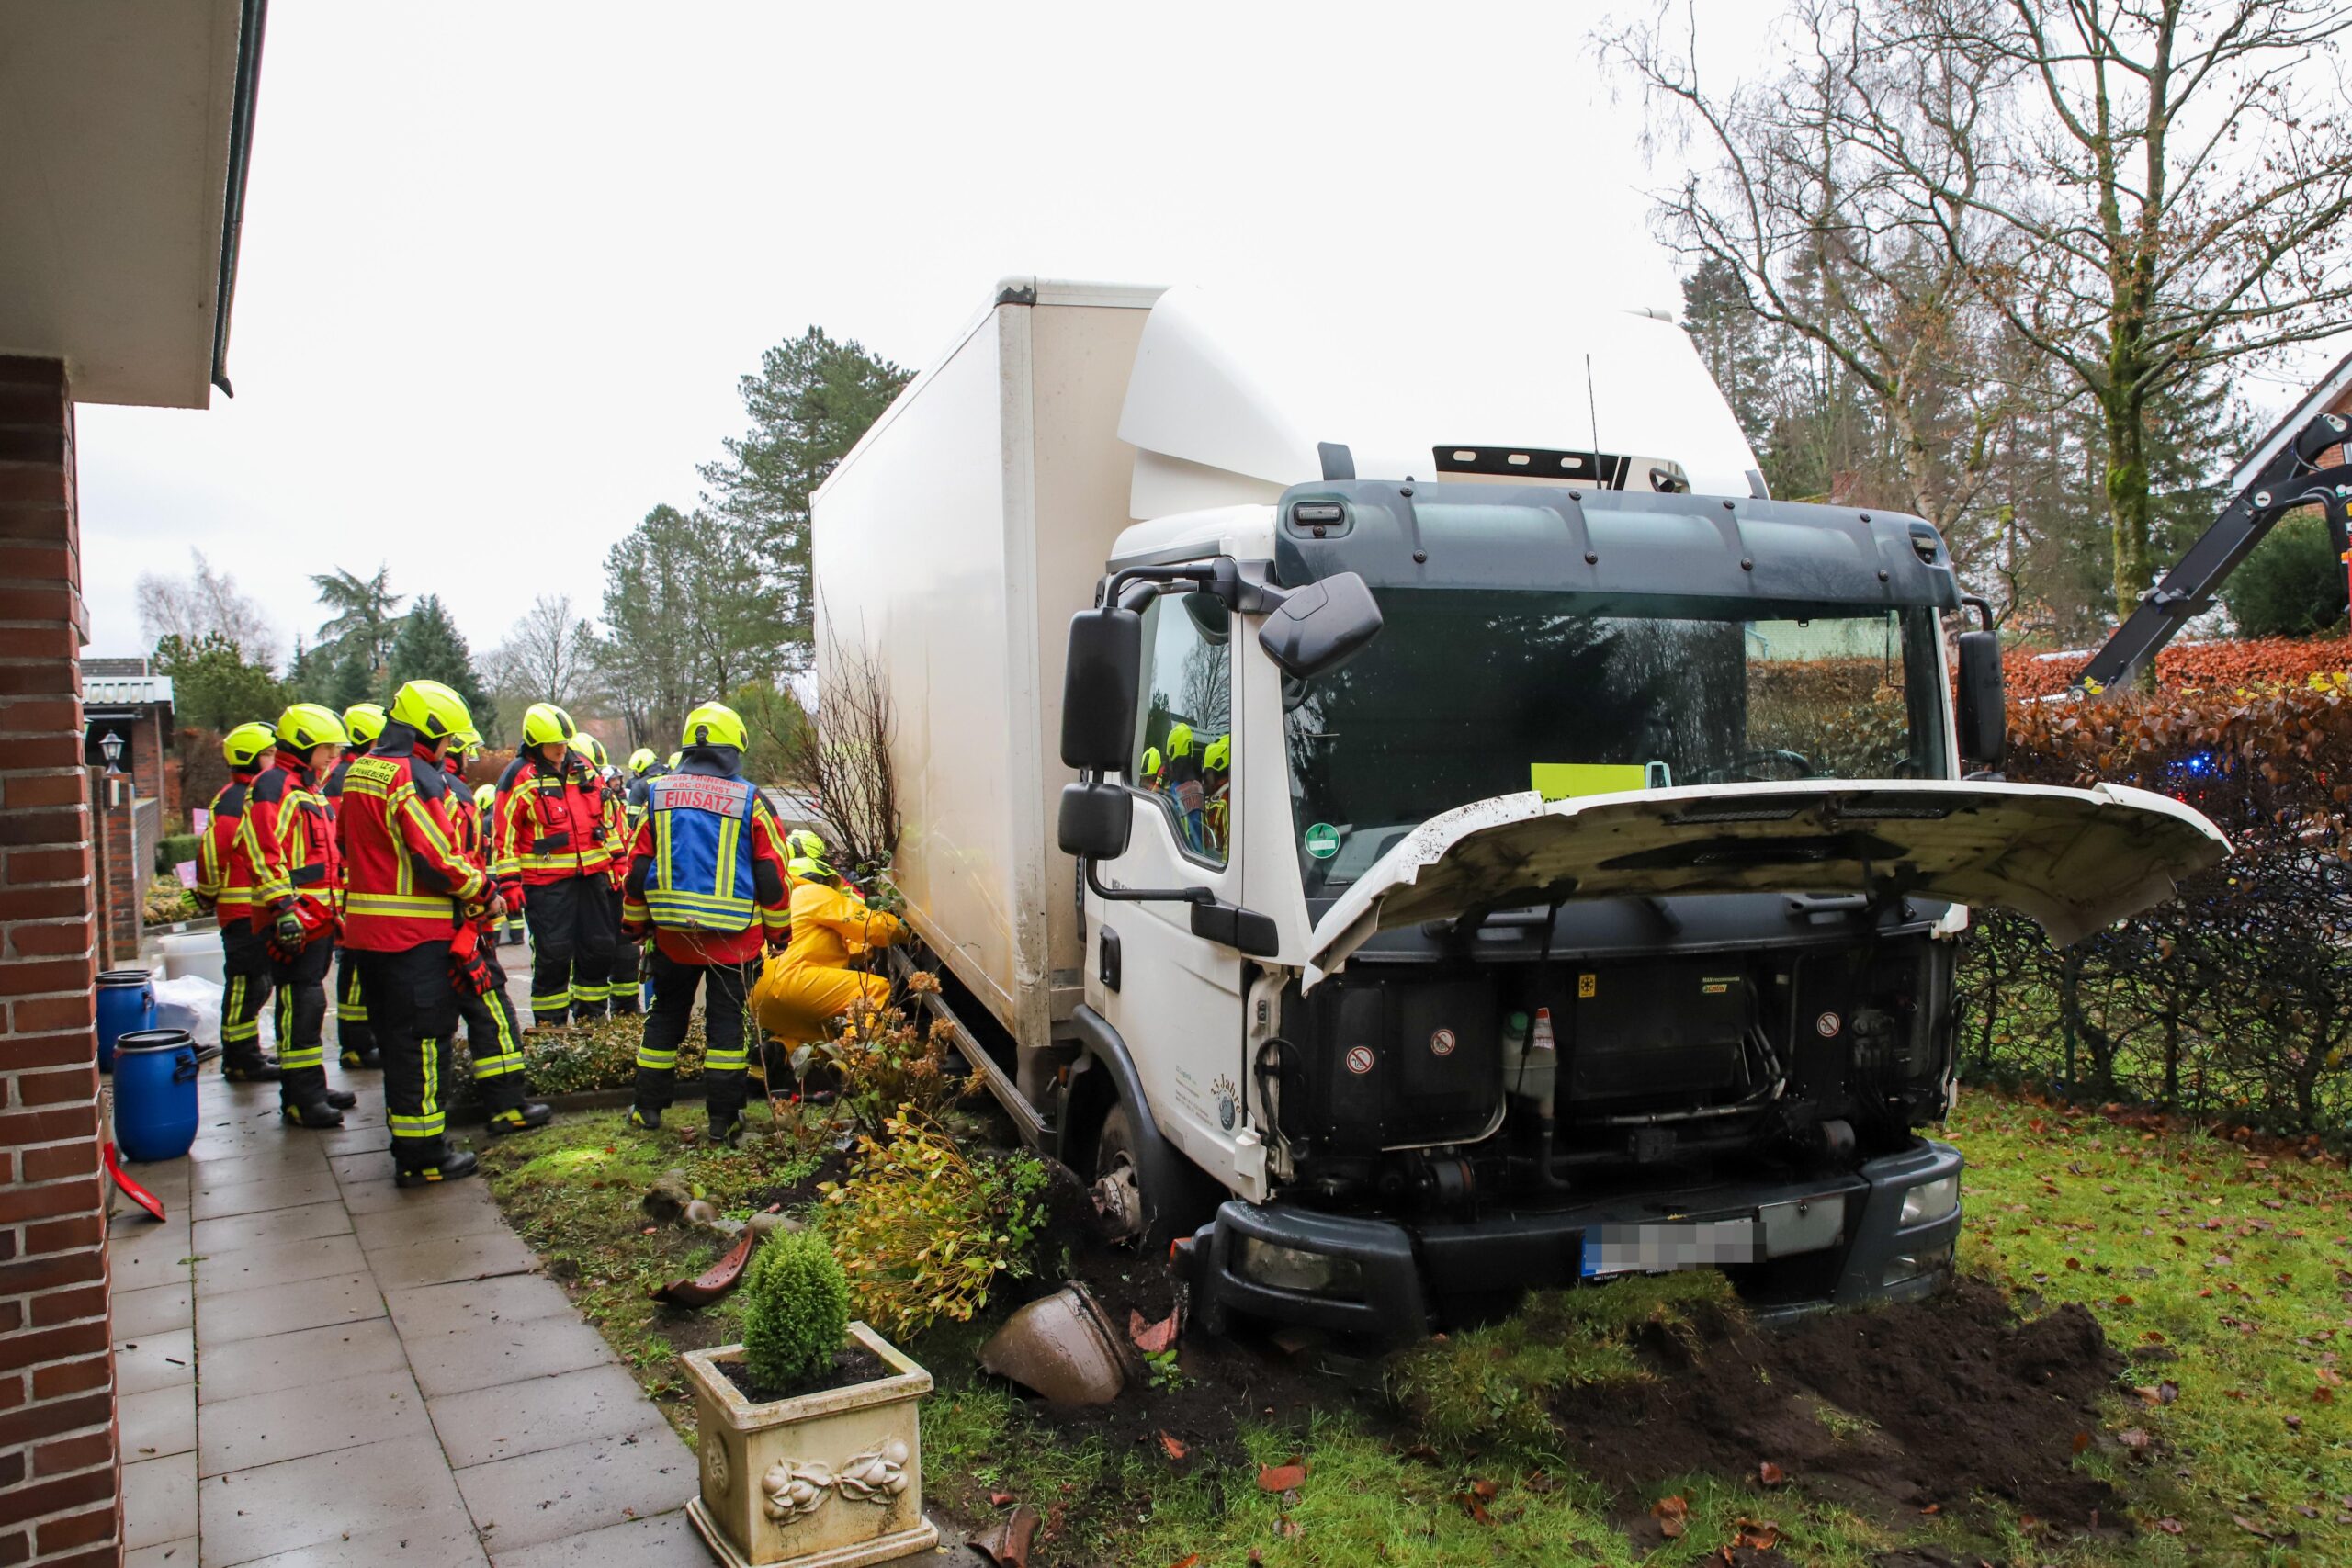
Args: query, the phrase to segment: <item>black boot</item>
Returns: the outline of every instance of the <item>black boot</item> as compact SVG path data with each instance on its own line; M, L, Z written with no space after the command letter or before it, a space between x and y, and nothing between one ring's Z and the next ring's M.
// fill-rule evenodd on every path
M403 1189L428 1186L466 1178L475 1174L478 1167L478 1157L469 1149L439 1155L435 1164L397 1167L395 1178L396 1187Z
M340 1128L345 1124L341 1111L322 1098L296 1104L281 1105L281 1117L288 1124L309 1130L328 1130Z
M346 1070L381 1070L380 1055L374 1049L359 1050L345 1049L341 1055L341 1064Z
M330 1106L338 1111L346 1111L355 1108L357 1102L357 1096L354 1092L328 1089L324 1094L323 1098Z
M526 1100L519 1105L493 1112L488 1118L489 1130L494 1134L510 1134L545 1126L552 1117L552 1108L546 1103Z
M656 1131L660 1130L662 1112L661 1109L650 1109L632 1104L627 1114L627 1122L630 1127L640 1130Z
M736 1146L747 1126L740 1111L712 1111L708 1122L708 1137L712 1145Z
M235 1083L272 1083L279 1081L282 1075L277 1063L255 1048L249 1047L242 1051L232 1049L224 1053L221 1071L224 1081Z

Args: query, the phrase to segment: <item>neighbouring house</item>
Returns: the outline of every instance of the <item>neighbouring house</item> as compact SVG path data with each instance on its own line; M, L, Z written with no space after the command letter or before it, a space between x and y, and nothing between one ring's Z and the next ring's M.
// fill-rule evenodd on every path
M173 731L173 684L170 677L152 671L148 660L85 658L82 661L85 766L94 770L92 796L102 966L133 964L138 957L143 899L167 822L182 811L177 794L178 760L169 750Z
M74 407L83 402L201 409L221 389L266 0L28 0L0 12L0 1565L96 1568L125 1557L124 1496L139 1497L141 1517L194 1520L194 1496L148 1496L142 1488L180 1486L174 1471L120 1451L92 987L99 966L136 950L135 886L123 919L107 874L119 863L139 877L141 802L158 816L168 793L160 730L170 686L149 675L100 675L81 667L86 631L77 511ZM125 739L110 776L102 742L110 732ZM129 858L108 854L119 832Z

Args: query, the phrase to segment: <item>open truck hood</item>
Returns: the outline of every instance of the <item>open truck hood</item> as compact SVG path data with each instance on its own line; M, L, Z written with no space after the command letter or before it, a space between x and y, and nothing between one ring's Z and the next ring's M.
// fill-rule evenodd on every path
M2115 784L2078 789L1990 782L1826 780L1670 788L1546 801L1536 792L1493 797L1437 816L1398 842L1338 899L1313 931L1305 985L1311 988L1379 931L1473 912L1575 899L1747 891L1914 893L1974 905L2008 908L2036 919L2061 946L2174 896L2177 881L2227 857L2228 840L2201 813L2167 796Z

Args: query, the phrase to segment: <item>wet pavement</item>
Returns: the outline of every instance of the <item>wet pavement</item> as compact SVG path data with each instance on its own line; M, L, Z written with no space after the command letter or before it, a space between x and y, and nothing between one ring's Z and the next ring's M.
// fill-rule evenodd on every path
M701 1567L712 1561L682 1510L698 1484L694 1455L502 1219L480 1179L410 1191L394 1188L379 1073L344 1071L330 1054L330 1079L361 1097L340 1132L300 1132L278 1122L275 1086L229 1086L209 1066L200 1080L200 1133L187 1159L129 1168L168 1208L161 1224L119 1200L110 1226L127 1554L130 1567L406 1568Z

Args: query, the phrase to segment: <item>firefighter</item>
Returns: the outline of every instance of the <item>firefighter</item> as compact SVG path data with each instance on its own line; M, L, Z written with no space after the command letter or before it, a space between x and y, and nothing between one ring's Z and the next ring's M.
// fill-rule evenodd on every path
M259 1017L270 993L271 969L265 943L251 925L254 872L239 842L243 818L254 780L275 762L276 733L270 724L249 722L233 727L223 738L222 749L232 777L210 803L199 849L198 905L217 914L224 953L225 989L220 1033L223 1079L233 1082L278 1082L280 1066L259 1050Z
M1229 736L1220 736L1207 744L1203 756L1203 782L1204 795L1204 824L1205 846L1212 853L1221 856L1229 851L1231 747Z
M338 715L319 704L295 704L285 710L276 725L276 761L253 781L238 840L255 873L250 920L265 942L276 992L281 1117L289 1124L317 1131L343 1126L342 1111L356 1104L356 1095L329 1089L323 1061L326 979L334 951L340 879L333 818L319 787L339 760L347 736Z
M359 966L346 949L338 944L335 950L334 987L337 1040L341 1064L345 1070L374 1069L379 1066L359 984ZM341 717L348 739L343 758L328 774L320 790L331 813L338 808L347 769L356 758L366 753L380 735L386 722L385 708L375 703L359 703L345 708Z
M751 994L753 1014L763 1031L789 1049L821 1039L831 1020L861 1008L878 1007L888 999L891 985L886 977L854 970L853 964L873 951L907 939L908 928L892 915L870 908L854 887L841 886L831 866L820 858L803 856L793 862L788 944L783 953L767 959Z
M598 771L601 785L601 807L604 839L609 858L607 878L614 931L619 931L623 892L633 834L628 801L628 785L619 769L611 766L603 742L583 731L573 738L572 746ZM620 937L616 942L604 993L606 1010L616 1016L635 1016L639 1011L639 953L638 942Z
M459 978L457 994L458 1015L465 1027L472 1076L481 1089L492 1134L503 1135L545 1125L551 1117L550 1106L529 1100L519 1024L496 953L500 922L487 918L466 924L453 940L452 970ZM480 733L469 726L454 739L444 761L458 847L466 858L487 874L489 821L479 792L469 794L464 780L465 762L482 747Z
M746 732L739 716L721 704L709 703L694 709L685 721L681 761L651 785L647 819L633 840L623 909L627 931L654 937L648 965L654 990L638 1055L635 1100L628 1117L634 1127L656 1128L673 1094L675 1053L686 1032L696 992L706 980L706 1107L712 1141L732 1143L741 1131L746 1088L748 991L764 945L780 938L788 910L783 830L763 794L741 773Z
M577 730L567 712L550 704L537 704L526 711L521 750L500 780L492 869L507 901L522 907L533 946L532 1009L539 1027L558 1027L575 1017L582 1021L605 1015L610 968L618 939L608 874L610 855L605 840L601 782L587 760L570 745Z
M450 1043L458 1020L452 941L469 922L502 915L504 907L489 875L458 852L443 757L452 739L472 726L463 698L438 682L412 681L397 693L377 746L348 771L337 828L346 877L345 944L358 955L383 1072L396 1184L406 1189L472 1175L477 1156L447 1145L445 1097Z

